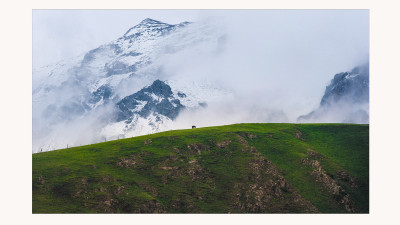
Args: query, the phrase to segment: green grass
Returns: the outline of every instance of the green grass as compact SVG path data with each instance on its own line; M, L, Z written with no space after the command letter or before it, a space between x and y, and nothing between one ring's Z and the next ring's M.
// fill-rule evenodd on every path
M347 213L346 209L325 186L311 175L312 167L301 163L309 151L314 151L323 156L319 160L325 172L336 181L351 198L357 213L369 213L369 125L333 124L237 124L235 125L171 131L131 138L48 152L33 154L33 174L32 189L33 213L147 213L152 212L185 213L263 213L290 212L294 213L309 212L311 207L293 203L297 193L304 200L315 206L319 213ZM265 158L278 168L279 175L266 172L268 167L260 164L260 170L250 164L261 158ZM283 188L276 193L268 189L276 180L282 175L290 186L290 192ZM357 187L351 187L348 182L339 179L337 175L338 171L344 171L357 180ZM204 148L199 151L188 145L201 144ZM227 140L231 142L225 147L218 147L217 144ZM259 155L244 150L253 147ZM136 163L129 166L121 166L124 159L127 163ZM248 146L241 143L238 136L246 140ZM145 144L147 139L151 139L151 143ZM252 185L259 185L251 191Z

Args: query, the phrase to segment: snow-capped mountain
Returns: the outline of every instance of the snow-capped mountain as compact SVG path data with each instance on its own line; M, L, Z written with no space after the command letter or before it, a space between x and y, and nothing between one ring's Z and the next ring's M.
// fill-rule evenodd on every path
M187 97L184 93L178 92L178 96L174 97L170 86L159 80L155 80L152 85L142 89L134 94L128 96L124 98L116 104L118 109L117 121L133 120L132 119L134 115L146 118L151 114L156 115L162 115L171 119L175 119L179 113L184 107L180 102L179 98Z
M182 110L189 110L203 107L208 102L216 98L229 96L230 92L215 83L209 82L193 82L189 79L174 78L173 72L164 70L164 66L170 57L175 57L184 51L201 52L208 51L212 54L218 51L223 43L221 37L225 36L221 29L210 25L185 22L173 25L147 18L127 31L123 36L107 44L103 45L77 57L60 62L54 65L33 69L33 77L38 77L42 79L35 79L33 85L33 152L44 151L77 145L88 144L106 139L108 140L120 137L146 134L169 129L169 126Z
M276 75L270 72L253 70L249 67L256 65L260 56L250 51L243 54L243 50L233 52L239 44L246 46L251 42L246 38L238 38L237 33L241 32L242 27L235 27L235 32L214 20L191 23L168 24L152 19L146 19L128 30L117 39L70 59L66 59L58 63L39 68L33 68L33 152L44 151L94 143L102 141L147 134L168 130L189 128L193 125L210 126L247 122L289 122L283 108L269 106L272 96L265 96L257 76L267 76L272 82ZM326 90L318 109L305 116L299 117L298 122L346 122L363 123L368 122L369 74L367 65L345 73L337 74ZM252 63L242 64L242 60L248 60ZM252 72L260 75L251 76ZM277 86L285 84L277 82Z
M298 122L317 122L321 121L328 122L357 123L369 123L369 64L356 67L348 72L344 72L336 74L327 87L319 105L318 109L315 110L306 115L298 117Z

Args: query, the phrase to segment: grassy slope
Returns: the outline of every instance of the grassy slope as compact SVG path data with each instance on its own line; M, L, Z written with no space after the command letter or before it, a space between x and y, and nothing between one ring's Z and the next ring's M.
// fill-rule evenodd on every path
M345 207L332 196L329 190L311 175L312 167L301 163L301 159L306 157L310 149L324 156L319 161L327 174L335 180L351 197L358 212L369 212L369 125L319 124L238 124L234 125L172 131L49 152L33 154L33 213L73 213L114 212L118 213L129 212L211 213L242 212L307 212L300 207L291 206L290 202L296 192L315 206L319 212L330 213L346 213ZM272 198L260 208L251 207L255 204L254 196L246 197L241 191L239 199L250 206L240 208L232 196L239 193L237 189L238 184L248 187L254 182L256 171L248 166L259 156L242 151L243 147L238 140L238 134L242 137L262 155L273 163L288 182L293 190ZM357 180L357 188L353 188L347 183L337 177L337 171L345 171ZM194 143L199 143L207 147L199 153L188 146ZM216 144L227 140L231 141L226 148L218 148ZM276 177L262 173L262 179L275 181ZM152 143L143 143L150 138Z

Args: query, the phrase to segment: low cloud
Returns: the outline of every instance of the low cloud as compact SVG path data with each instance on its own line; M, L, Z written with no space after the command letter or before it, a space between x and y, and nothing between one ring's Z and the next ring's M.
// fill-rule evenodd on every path
M354 67L368 61L369 47L369 36L368 11L358 10L253 10L249 11L225 10L221 11L207 11L203 18L167 38L156 50L159 55L154 58L151 64L136 72L134 76L121 82L115 91L120 99L136 92L156 79L200 83L205 81L212 84L209 88L227 90L228 96L207 102L207 106L183 110L170 127L162 129L175 129L190 128L192 124L201 127L236 123L263 122L295 122L300 115L304 115L317 108L326 87L336 73L350 70ZM33 152L47 145L56 148L93 143L108 138L101 135L102 128L112 120L114 111L112 102L87 113L82 113L77 109L73 109L74 104L82 105L83 99L87 99L90 93L80 80L84 74L77 74L71 69L68 81L62 88L57 88L44 99L33 102ZM334 116L342 113L336 112L314 122L338 122ZM70 103L71 109L67 107Z

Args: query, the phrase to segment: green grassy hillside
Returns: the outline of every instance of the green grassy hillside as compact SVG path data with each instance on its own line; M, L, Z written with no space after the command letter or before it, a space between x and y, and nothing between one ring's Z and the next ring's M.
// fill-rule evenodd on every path
M331 124L238 124L234 125L173 131L42 153L33 154L32 200L34 213L369 213L369 125Z

